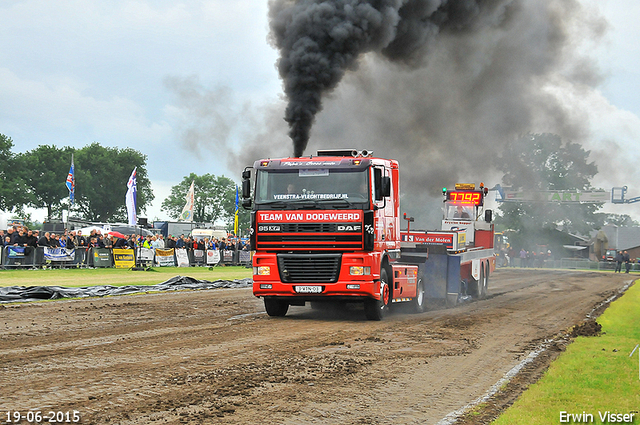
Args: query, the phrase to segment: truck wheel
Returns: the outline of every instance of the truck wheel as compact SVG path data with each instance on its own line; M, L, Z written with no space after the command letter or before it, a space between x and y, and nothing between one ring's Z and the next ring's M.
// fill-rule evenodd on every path
M385 269L381 269L380 278L380 300L366 299L364 305L365 315L368 320L374 320L379 321L387 314L391 303L391 296L390 289L387 278L387 274Z
M422 278L419 278L417 283L416 292L417 290L416 296L412 301L412 308L414 313L420 313L424 312L426 303L425 298L423 282Z
M466 295L470 295L474 298L479 298L481 282L482 276L480 276L480 280L476 280L471 276L470 275L469 281L470 281L467 287L467 291Z
M269 316L285 316L287 312L289 307L288 303L277 298L267 297L264 300L265 310Z

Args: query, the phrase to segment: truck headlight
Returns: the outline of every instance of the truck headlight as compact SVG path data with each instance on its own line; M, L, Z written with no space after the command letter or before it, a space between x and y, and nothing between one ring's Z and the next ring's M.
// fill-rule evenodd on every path
M270 275L270 266L257 266L259 267L254 267L253 274L255 275L266 276Z
M371 269L370 267L358 266L351 266L350 269L350 275L359 276L366 275L370 275L371 273Z

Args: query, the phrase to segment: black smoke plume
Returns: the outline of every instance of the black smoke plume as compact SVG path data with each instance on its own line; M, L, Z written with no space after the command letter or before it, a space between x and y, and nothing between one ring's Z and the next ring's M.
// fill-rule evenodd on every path
M380 53L390 61L416 67L421 65L433 42L440 34L470 31L481 22L481 17L513 2L505 0L310 0L271 0L270 5L270 20L273 42L280 51L278 67L288 101L284 117L290 128L289 135L293 142L295 156L301 156L307 147L311 128L317 114L322 108L323 95L335 89L347 70L355 70L362 55L369 52Z
M233 93L214 87L207 88L194 79L176 80L168 86L178 95L178 109L184 118L181 128L183 144L193 151L206 147L236 172L259 158L290 156L287 129L296 136L295 155L318 149L345 147L372 150L376 156L397 159L401 165L402 211L416 218L416 223L440 223L441 188L457 182L484 182L490 187L501 181L500 163L511 160L504 155L509 144L526 133L554 133L569 141L586 144L601 171L624 183L637 174L637 162L618 156L612 161L612 152L623 151L619 140L603 146L594 140L590 125L591 109L602 79L592 55L609 26L598 11L577 0L533 0L437 1L433 0L363 1L294 1L274 0L270 2L271 42L281 50L279 64L282 75L287 96L267 105L234 103ZM334 56L307 48L321 46L309 34L317 34L328 46L342 46ZM332 65L307 74L297 63ZM288 129L281 112L286 109L288 122L296 125ZM309 55L294 58L289 57L298 51ZM309 139L309 128L313 123L313 136Z

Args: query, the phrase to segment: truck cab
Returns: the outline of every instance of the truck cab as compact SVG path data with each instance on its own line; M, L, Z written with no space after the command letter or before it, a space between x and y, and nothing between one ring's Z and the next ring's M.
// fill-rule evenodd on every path
M290 305L302 305L311 301L336 300L364 302L369 315L375 316L380 300L389 297L388 277L391 273L389 262L399 255L400 243L398 161L372 157L371 152L348 149L319 151L316 156L257 160L253 166L254 178L249 167L243 172L243 207L251 209L251 245L256 250L253 259L254 278L253 291L255 296L264 298L267 314L274 316L285 315Z

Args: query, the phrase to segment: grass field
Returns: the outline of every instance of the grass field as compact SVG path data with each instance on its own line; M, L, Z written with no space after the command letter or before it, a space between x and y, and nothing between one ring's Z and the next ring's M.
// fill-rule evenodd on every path
M77 287L100 285L122 286L127 285L151 285L163 282L175 276L188 276L196 279L213 281L218 280L230 280L248 278L252 277L252 269L244 267L216 267L211 270L205 267L161 267L145 271L134 271L127 269L106 268L94 269L60 269L38 270L0 270L0 286L54 286Z
M635 284L624 295L613 303L597 321L602 325L602 335L594 337L578 337L557 360L553 363L540 381L532 386L499 418L492 423L497 425L530 424L585 423L623 423L633 415L633 421L628 423L640 424L640 378L638 349L631 358L630 354L640 339L640 285ZM602 421L601 416L607 412L620 415L608 420ZM583 415L580 417L567 415ZM566 412L563 417L560 412Z

